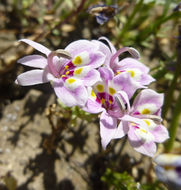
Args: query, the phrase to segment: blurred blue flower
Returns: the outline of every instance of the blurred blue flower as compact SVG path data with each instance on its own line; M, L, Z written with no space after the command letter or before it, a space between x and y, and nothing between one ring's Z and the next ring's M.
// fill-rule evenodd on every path
M157 164L155 168L156 174L159 180L163 182L167 185L170 190L180 190L181 188L181 155L169 154L159 154L154 160L156 164Z
M175 11L181 11L181 2L177 4L177 6L172 10Z
M109 5L111 6L103 5L94 5L90 7L89 6L88 12L93 15L96 16L96 21L100 24L102 25L103 24L109 20L109 19L113 17L118 13L118 9L117 5Z

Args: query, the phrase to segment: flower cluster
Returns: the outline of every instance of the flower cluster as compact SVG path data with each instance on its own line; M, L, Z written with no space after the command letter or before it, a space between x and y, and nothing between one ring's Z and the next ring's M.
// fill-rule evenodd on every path
M19 40L28 44L45 55L33 55L25 56L17 61L21 64L36 68L36 69L20 74L17 78L16 83L24 86L50 82L57 96L63 104L70 107L74 106L78 106L85 111L92 113L100 113L100 133L102 145L105 149L112 139L117 139L127 135L130 143L135 150L149 156L153 156L156 151L156 143L160 143L164 141L168 138L168 131L161 123L161 109L163 102L163 94L159 94L153 90L146 88L154 80L149 74L149 68L139 61L139 54L136 49L129 47L123 47L117 51L111 42L106 37L102 37L98 40L80 40L70 43L64 50L60 49L55 51L51 51L42 45L27 39ZM133 58L129 57L119 60L119 55L125 52L129 52Z

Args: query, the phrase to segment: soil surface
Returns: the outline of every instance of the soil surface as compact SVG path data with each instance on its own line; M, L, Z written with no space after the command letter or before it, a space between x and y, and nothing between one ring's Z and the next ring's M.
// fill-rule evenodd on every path
M45 93L39 90L31 89L23 99L14 101L6 106L3 110L2 117L0 121L0 173L1 177L6 175L9 171L17 181L18 185L18 190L37 190L78 189L106 189L106 185L101 182L100 178L104 173L105 169L110 166L113 160L116 162L120 162L120 167L116 169L122 171L127 170L138 178L143 177L144 171L151 163L149 159L141 165L142 159L140 154L135 152L127 143L123 152L121 146L123 140L115 143L115 148L111 150L111 148L106 152L100 147L99 129L98 124L94 122L88 123L85 121L80 121L78 126L72 127L67 125L58 137L57 141L55 144L56 146L49 151L45 145L45 140L50 138L52 132L50 124L45 112L46 112L46 108L56 102L54 94L50 93Z

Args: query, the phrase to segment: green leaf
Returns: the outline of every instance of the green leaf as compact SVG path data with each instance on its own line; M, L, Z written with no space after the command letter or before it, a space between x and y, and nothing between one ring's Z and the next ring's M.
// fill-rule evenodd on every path
M155 181L154 183L150 184L146 184L142 185L138 182L136 182L132 176L131 176L126 172L121 173L110 170L112 169L107 168L105 173L101 178L101 180L105 182L108 185L109 189L118 190L166 190L166 189L161 182Z

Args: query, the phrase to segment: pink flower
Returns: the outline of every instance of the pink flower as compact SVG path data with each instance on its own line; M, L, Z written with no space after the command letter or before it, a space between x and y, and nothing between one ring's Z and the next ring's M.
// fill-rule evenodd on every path
M135 49L131 47L124 47L120 49L117 51L113 45L107 38L103 37L102 37L98 39L100 40L94 40L93 42L97 44L101 44L99 46L101 52L105 54L106 57L104 65L112 69L115 75L129 75L132 81L138 85L140 85L140 88L144 87L144 85L147 85L154 81L153 77L147 73L149 73L149 68L143 64L139 61L138 60L140 56L138 51ZM134 58L125 58L120 61L119 62L118 56L125 52L129 52L133 57ZM105 41L109 46L109 47L103 43L100 41Z
M139 87L132 83L132 81L128 75L123 76L123 75L116 76L115 77L113 72L110 68L102 67L99 70L101 78L101 80L95 83L92 87L88 88L88 92L89 96L87 103L85 104L84 111L86 111L90 113L100 113L101 111L100 122L100 135L102 139L102 144L104 148L105 148L112 138L117 130L117 126L118 120L121 116L124 116L124 111L119 105L116 100L117 95L118 96L122 96L128 99L122 103L124 103L127 101L132 97L135 92Z
M167 129L161 124L161 116L160 118L161 107L163 103L163 94L159 94L152 90L148 89L144 89L137 95L131 107L127 98L126 100L125 97L118 96L116 101L120 102L120 107L123 107L125 105L121 102L126 102L127 106L127 110L125 109L124 115L119 118L120 122L118 126L114 126L115 130L114 134L109 134L109 129L104 128L105 133L102 137L102 143L105 148L112 138L113 139L121 138L126 135L127 135L130 143L133 148L137 151L148 156L153 156L156 152L156 143L161 143L168 139L169 137Z
M53 87L57 96L65 105L70 106L76 106L74 105L84 106L88 98L87 87L92 85L100 79L99 73L96 69L104 63L105 58L104 54L99 51L99 46L87 40L80 40L73 42L66 47L65 50L50 51L50 50L42 45L35 42L27 39L21 40L22 41L28 44L45 55L45 57L41 55L32 55L21 58L18 62L24 65L36 68L36 69L20 74L17 78L16 83L23 86L32 85L49 82L51 81Z

